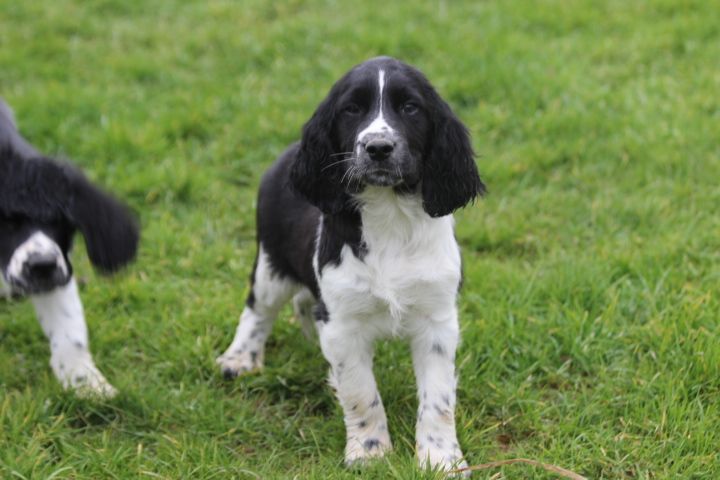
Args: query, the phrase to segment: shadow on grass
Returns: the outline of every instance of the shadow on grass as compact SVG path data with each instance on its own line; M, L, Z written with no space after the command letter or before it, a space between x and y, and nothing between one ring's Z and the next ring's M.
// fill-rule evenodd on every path
M66 391L53 398L47 400L48 413L54 416L65 418L69 426L77 430L83 430L96 428L101 429L111 425L121 428L123 424L132 424L134 430L154 428L156 422L151 421L155 408L143 402L134 393L122 392L112 399L85 398L78 398L73 392Z

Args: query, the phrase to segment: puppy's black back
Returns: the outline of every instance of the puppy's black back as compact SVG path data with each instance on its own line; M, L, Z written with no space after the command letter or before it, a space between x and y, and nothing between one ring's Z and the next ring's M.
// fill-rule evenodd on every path
M320 216L320 210L313 206L297 194L292 188L290 182L290 168L298 152L299 144L295 143L286 150L263 176L258 194L257 217L258 240L262 248L268 254L271 266L275 273L307 286L316 294L317 286L312 264L312 260Z

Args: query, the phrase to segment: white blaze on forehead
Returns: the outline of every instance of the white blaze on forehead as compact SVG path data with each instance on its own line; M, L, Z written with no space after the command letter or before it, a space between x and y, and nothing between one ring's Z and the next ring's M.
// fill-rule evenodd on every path
M382 105L382 101L384 89L385 81L385 74L384 70L379 70L379 76L378 81L379 85L379 89L380 105Z
M365 137L369 134L385 132L392 132L392 129L385 119L383 113L383 99L385 84L385 70L379 70L378 75L378 113L375 119L364 129L358 134L356 142L359 150L365 142Z

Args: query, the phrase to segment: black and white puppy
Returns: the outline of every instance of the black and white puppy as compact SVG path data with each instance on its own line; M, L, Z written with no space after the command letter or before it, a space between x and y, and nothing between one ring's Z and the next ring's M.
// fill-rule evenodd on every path
M87 327L69 256L74 234L77 229L84 235L90 261L103 272L114 272L134 258L139 240L138 225L122 204L93 185L76 169L66 164L58 163L40 154L17 131L10 108L0 98L0 273L0 287L7 295L29 296L35 307L39 321L50 343L52 370L65 388L72 388L85 395L111 396L116 392L95 365L89 350Z
M280 307L293 296L297 314L305 320L314 311L322 350L330 365L330 379L344 411L347 439L344 458L347 464L384 454L392 448L384 409L373 374L373 343L380 337L399 336L409 338L418 388L419 406L416 429L416 447L419 464L448 469L465 464L457 439L454 418L456 382L454 363L459 334L456 299L461 280L461 255L454 234L453 212L485 192L478 174L468 132L420 71L393 58L381 57L364 62L348 72L334 86L303 129L302 140L286 150L264 176L260 187L257 211L258 252L252 276L252 286L234 338L226 352L216 360L228 377L262 367L265 342Z

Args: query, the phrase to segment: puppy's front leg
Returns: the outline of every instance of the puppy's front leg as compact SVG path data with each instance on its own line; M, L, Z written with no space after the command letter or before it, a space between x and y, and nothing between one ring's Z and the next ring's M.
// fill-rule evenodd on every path
M88 335L82 306L75 279L71 278L67 285L56 288L48 293L33 295L31 299L35 307L39 321L50 343L51 353L51 367L63 387L75 389L82 396L93 396L110 397L116 394L116 390L111 386L96 367L89 351Z
M330 383L335 388L338 399L343 409L346 432L345 464L350 465L374 457L381 457L392 448L384 408L376 384L372 370L373 356L373 339L366 337L362 329L354 328L340 320L331 320L319 329L319 333L322 350L331 367L330 374Z
M425 467L429 463L431 467L439 467L445 470L466 466L457 440L454 414L456 401L455 354L459 337L459 330L456 312L447 318L440 320L428 319L413 336L411 342L413 361L418 387L419 405L416 428L416 448L418 461L421 467Z

